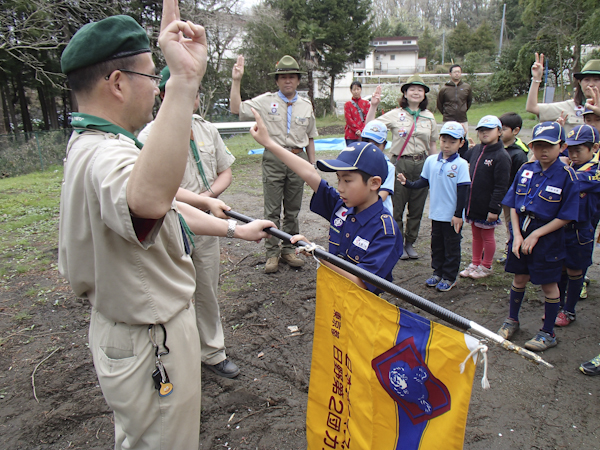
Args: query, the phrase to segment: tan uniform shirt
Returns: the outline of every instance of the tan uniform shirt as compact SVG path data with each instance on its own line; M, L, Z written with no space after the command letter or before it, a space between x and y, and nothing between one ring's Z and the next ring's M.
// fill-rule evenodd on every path
M310 101L302 97L298 96L298 100L292 105L292 116L289 135L287 131L287 105L280 97L277 93L266 93L252 99L241 102L239 113L240 120L255 120L251 110L253 108L257 110L265 122L269 135L275 142L283 147L302 148L307 147L310 138L318 136L315 118Z
M127 182L140 151L131 139L124 136L96 131L87 131L81 134L74 132L68 144L60 206L59 253L59 270L69 281L75 294L80 297L88 298L93 307L110 320L134 325L139 324L165 323L189 306L195 287L195 273L192 260L185 252L175 201L169 212L156 223L144 241L139 243L131 218L126 196Z
M194 114L192 122L192 130L196 146L208 185L211 186L219 174L229 168L236 159L228 150L215 126L198 115ZM202 193L208 190L203 181L198 168L192 149L190 148L188 154L188 158L183 178L180 187L198 194ZM138 139L143 143L146 141L154 122L150 122L138 135Z
M433 115L429 110L421 111L414 130L401 156L414 156L422 154L428 155L430 148L430 142L438 140L438 133L437 124ZM391 154L398 156L409 134L413 124L413 116L402 108L397 108L381 116L377 119L384 123L392 132Z
M538 104L539 112L539 118L540 122L551 121L556 121L560 116L562 111L567 116L564 128L566 133L573 129L575 126L584 124L583 111L584 113L584 106L577 107L573 99L569 100L552 103L542 103Z

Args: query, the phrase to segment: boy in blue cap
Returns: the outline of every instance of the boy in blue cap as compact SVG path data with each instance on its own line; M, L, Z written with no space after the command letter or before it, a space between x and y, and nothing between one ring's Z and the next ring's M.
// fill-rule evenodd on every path
M566 326L575 320L575 307L580 297L580 293L584 283L584 273L592 263L592 257L594 246L595 223L593 223L594 217L598 208L598 195L589 195L593 192L600 192L600 185L595 178L598 168L598 163L592 159L599 146L599 139L598 130L589 125L578 125L567 134L566 142L571 166L576 172L580 186L579 207L578 220L569 223L565 228L566 256L563 273L559 285L562 311L559 312L555 322L556 326Z
M433 287L442 292L449 291L456 285L461 256L461 230L463 223L463 217L470 181L468 162L459 156L458 151L464 143L465 130L459 122L451 121L444 124L439 134L441 153L429 156L426 160L419 180L412 182L407 180L402 173L398 173L398 181L410 189L430 187L430 196L429 217L432 221L431 240L431 247L433 275L425 282L427 286Z
M401 233L395 220L384 206L378 193L388 173L387 165L383 153L372 144L361 142L352 143L341 152L336 160L317 160L317 167L322 171L337 172L338 182L337 191L321 178L311 163L299 158L276 143L271 139L260 115L253 110L257 123L250 131L255 140L275 155L287 166L302 178L314 191L310 206L310 210L330 221L329 244L329 252L391 282L391 273L402 251L402 240ZM382 291L326 261L322 261L325 265L349 279L359 286L377 294ZM291 239L292 243L302 240L307 241L302 235L296 235Z
M510 292L510 314L497 333L506 339L510 339L519 328L518 315L524 295L527 281L540 286L545 295L545 314L543 327L534 337L525 344L525 348L535 351L542 351L558 345L554 332L554 325L559 309L560 294L558 284L561 278L562 268L566 255L564 235L564 226L573 220L577 220L579 209L579 188L574 170L566 165L559 159L559 155L566 147L564 130L560 124L553 122L544 122L535 126L533 130L533 138L529 145L537 160L523 164L502 203L511 208L511 234L509 244L511 251L508 256L505 268L506 272L513 273L514 277Z

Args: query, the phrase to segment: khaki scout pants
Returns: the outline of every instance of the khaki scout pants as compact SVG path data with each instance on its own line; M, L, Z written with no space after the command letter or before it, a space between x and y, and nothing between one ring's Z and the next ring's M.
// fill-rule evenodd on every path
M218 300L218 289L220 258L219 237L196 235L194 239L195 246L191 255L196 271L196 288L194 296L195 302L196 320L200 337L202 361L210 365L217 364L226 359L223 330L220 315Z
M301 208L304 181L270 152L265 149L262 162L264 203L264 218L275 223L279 229L291 235L299 234L298 214ZM289 254L294 253L294 246L288 243L283 243L280 251L279 238L271 237L265 240L266 258L276 257L282 254ZM308 162L308 157L304 151L296 155ZM281 213L283 203L283 223L281 223Z
M161 357L173 388L172 394L160 398L151 377L155 367L155 352L149 338L148 325L132 325L111 322L93 308L90 323L89 342L97 375L105 399L114 412L115 424L115 449L165 449L198 449L200 426L201 384L200 348L194 308L190 301L190 307L184 310L164 325L167 331L169 354ZM163 332L158 325L155 329L158 341L163 344Z
M394 189L393 202L394 210L393 215L403 233L406 242L413 243L417 240L421 221L429 188L415 189L408 189L396 180ZM416 161L411 158L396 158L394 155L390 161L395 164L396 169L396 173L403 173L408 181L417 181L420 177L425 160L425 158ZM405 207L408 203L408 210L406 226L403 230L403 216Z

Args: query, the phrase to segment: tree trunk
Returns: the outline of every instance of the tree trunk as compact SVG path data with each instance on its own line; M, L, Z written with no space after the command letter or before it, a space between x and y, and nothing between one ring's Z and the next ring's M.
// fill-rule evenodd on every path
M314 86L313 71L312 69L308 69L308 95L313 107L313 112L315 111L314 90Z
M11 132L11 124L9 114L9 109L8 105L9 101L8 94L6 91L7 86L5 80L1 80L0 83L0 95L2 103L3 115L3 133L7 133Z
M336 111L335 106L334 94L335 84L335 75L331 75L330 90L330 112L334 112Z
M50 125L50 129L59 129L59 124L58 119L56 98L51 91L51 96L47 97L48 111Z
M7 127L7 131L10 132L18 133L19 131L17 124L16 113L14 107L14 100L10 90L10 83L7 82L2 84L4 94L6 98L7 103L7 107L9 118L9 122Z
M44 90L42 86L38 86L37 88L38 96L38 100L40 104L42 111L43 118L44 124L43 129L45 130L49 130L50 128L48 112L48 108L46 96Z
M32 132L33 130L31 119L28 108L27 101L24 88L21 77L16 77L16 90L18 95L23 126L23 130L26 132Z

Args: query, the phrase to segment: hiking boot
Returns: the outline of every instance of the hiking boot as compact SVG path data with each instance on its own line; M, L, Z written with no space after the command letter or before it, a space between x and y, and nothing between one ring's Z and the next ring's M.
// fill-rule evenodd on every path
M436 275L433 275L425 281L425 284L429 287L436 287L441 280L441 277L440 277Z
M285 262L291 267L295 268L302 267L305 263L304 259L301 258L297 256L293 253L288 253L290 254L283 254L281 255L281 259Z
M556 346L557 345L557 341L556 337L544 331L540 330L533 338L525 343L524 347L532 351L543 351Z
M496 333L505 339L508 340L514 335L516 331L518 331L520 327L519 322L511 318L506 318L498 332Z
M572 313L564 310L559 312L556 318L555 323L556 326L564 327L569 325L570 323L575 321L576 320L575 313Z
M475 265L471 263L467 268L462 271L461 271L459 275L462 277L471 277L471 273L475 271L476 271L478 266L475 266Z
M406 253L410 259L417 259L420 257L419 256L413 246L413 243L406 242L404 248L404 249Z
M267 259L267 261L265 265L265 273L274 273L278 271L278 267L279 257L275 256L276 257L271 257Z
M222 377L229 378L234 378L239 375L240 371L239 367L234 363L228 359L226 359L212 366L203 362L202 361L202 366L210 370L216 374Z
M409 258L409 256L406 251L406 247L404 247L403 250L403 252L399 259L402 260L408 260Z
M600 354L589 361L585 362L580 365L579 369L583 374L591 376L600 375Z
M443 279L437 284L436 289L441 292L446 292L452 289L457 283L457 281L451 281Z
M492 274L494 269L490 268L486 268L485 266L481 265L479 266L478 266L476 270L471 273L470 276L471 278L476 279L484 278Z

